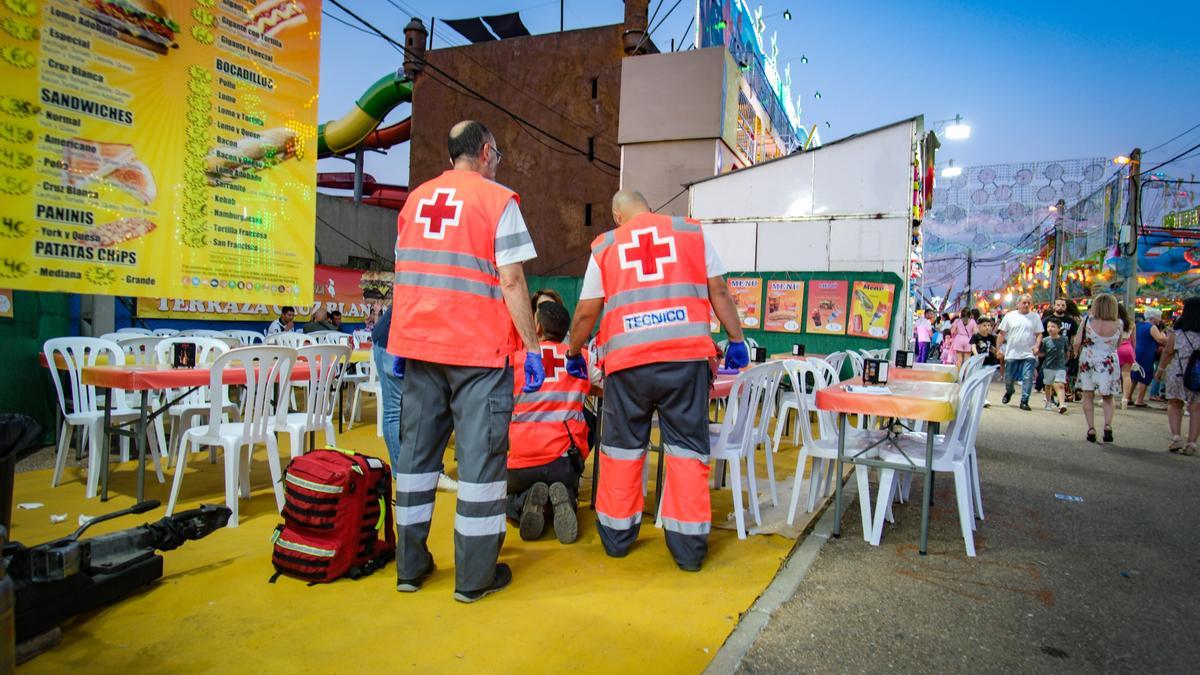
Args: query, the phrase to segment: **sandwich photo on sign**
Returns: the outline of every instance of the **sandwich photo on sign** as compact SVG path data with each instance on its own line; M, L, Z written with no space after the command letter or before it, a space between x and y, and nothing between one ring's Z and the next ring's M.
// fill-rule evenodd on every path
M280 127L265 130L254 137L247 136L239 140L233 148L215 147L206 158L206 172L209 184L214 186L235 181L249 174L267 170L291 158L297 157L299 146L296 132L286 128Z
M82 14L116 30L118 38L124 42L164 55L168 54L171 48L178 48L174 37L180 29L179 24L169 16L166 9L157 0L80 0Z

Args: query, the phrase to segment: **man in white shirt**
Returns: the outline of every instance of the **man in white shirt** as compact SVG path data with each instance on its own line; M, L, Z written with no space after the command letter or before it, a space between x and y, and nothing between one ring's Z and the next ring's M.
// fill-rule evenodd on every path
M267 330L266 335L268 336L283 332L289 332L294 330L295 307L285 306L281 308L280 317L272 321Z
M1029 295L1023 295L1018 299L1017 310L1005 315L998 329L998 340L997 349L1003 354L1005 365L1005 392L1002 402L1008 404L1014 392L1016 378L1020 378L1022 388L1020 406L1021 410L1031 410L1028 401L1033 388L1033 379L1042 336L1044 330L1040 317L1031 311L1032 300Z

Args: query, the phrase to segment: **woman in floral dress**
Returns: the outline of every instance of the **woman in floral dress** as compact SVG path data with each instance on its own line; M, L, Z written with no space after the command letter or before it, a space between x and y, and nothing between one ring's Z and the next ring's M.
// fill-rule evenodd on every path
M1184 302L1182 314L1168 334L1159 368L1155 376L1164 383L1168 402L1168 423L1173 438L1167 450L1173 453L1182 451L1186 455L1195 455L1197 451L1197 441L1200 436L1200 392L1190 390L1184 384L1184 373L1194 351L1200 349L1200 297L1191 297ZM1180 436L1184 408L1186 404L1190 413L1187 441L1185 446Z
M1122 396L1122 380L1116 352L1121 336L1122 325L1118 313L1118 304L1114 296L1106 293L1095 296L1089 315L1075 337L1075 347L1080 355L1079 360L1078 388L1082 391L1082 406L1088 426L1086 438L1091 442L1096 442L1096 432L1094 428L1094 398L1097 394L1101 397L1104 422L1103 437L1104 442L1113 442L1112 425L1115 404L1113 396Z

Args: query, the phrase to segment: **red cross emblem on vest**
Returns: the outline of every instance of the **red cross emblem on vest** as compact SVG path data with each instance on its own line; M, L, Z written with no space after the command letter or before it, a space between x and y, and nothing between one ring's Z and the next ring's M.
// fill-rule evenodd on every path
M454 199L455 193L454 188L437 188L431 198L419 200L414 221L423 225L424 238L443 240L445 236L447 227L458 227L463 203Z
M556 351L553 347L542 347L541 351L544 369L546 374L545 381L557 382L559 379L559 371L566 373L566 360L558 357Z
M619 264L621 269L635 269L638 281L653 281L663 279L666 265L677 261L674 235L660 238L655 227L633 230L631 243L618 245Z

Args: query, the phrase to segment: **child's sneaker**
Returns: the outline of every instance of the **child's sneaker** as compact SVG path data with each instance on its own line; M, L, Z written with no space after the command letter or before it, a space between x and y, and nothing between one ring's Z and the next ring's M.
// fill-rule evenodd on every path
M1046 401L1044 406L1044 410L1049 411L1053 411L1056 409L1055 405L1051 402L1050 401Z

